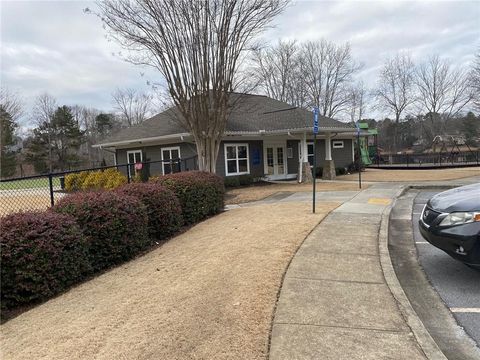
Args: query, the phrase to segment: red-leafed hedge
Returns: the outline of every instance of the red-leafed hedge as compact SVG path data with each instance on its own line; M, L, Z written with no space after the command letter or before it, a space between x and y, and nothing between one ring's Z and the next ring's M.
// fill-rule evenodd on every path
M140 200L146 207L148 218L148 225L149 235L151 239L163 239L177 232L183 224L182 210L178 199L172 191L162 185L153 183L131 183L115 190L118 194L122 195L133 196Z
M95 271L103 269L130 259L146 248L151 243L148 237L148 219L145 205L135 197L120 195L112 191L76 193L63 198L54 206L53 211L68 214L74 217L89 241L90 262Z
M225 194L224 181L220 176L210 173L198 171L189 171L161 176L152 180L172 190L180 200L184 221L191 224L199 221L217 213L223 210L224 204L224 192Z
M12 214L2 218L1 223L0 241L1 247L1 295L2 311L21 305L43 300L60 292L85 277L91 270L88 259L87 242L79 227L71 216L49 212L42 212L38 211Z

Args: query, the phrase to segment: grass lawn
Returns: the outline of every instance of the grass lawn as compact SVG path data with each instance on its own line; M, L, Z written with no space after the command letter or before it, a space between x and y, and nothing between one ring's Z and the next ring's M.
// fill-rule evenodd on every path
M31 179L12 181L0 182L0 190L11 190L28 189L49 188L49 183L48 178L35 178ZM60 187L60 182L59 178L53 178L53 187Z
M238 359L263 360L267 359L270 327L282 278L290 260L303 240L328 212L337 207L339 203L320 203L316 214L312 214L308 202L259 205L227 211L196 225L187 231L147 254L110 270L99 276L68 291L63 294L12 319L1 326L2 340L2 358L7 359L170 359Z

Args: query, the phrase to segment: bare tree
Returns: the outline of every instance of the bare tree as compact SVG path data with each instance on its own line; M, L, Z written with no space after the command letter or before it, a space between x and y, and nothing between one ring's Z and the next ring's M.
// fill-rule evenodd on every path
M166 82L170 95L178 113L177 119L187 131L191 133L196 143L200 170L215 172L215 166L221 139L225 130L227 117L230 110L230 94L235 87L234 80L239 67L239 60L248 48L252 39L266 28L275 16L279 14L286 5L286 0L208 0L204 1L174 0L155 1L151 0L107 0L98 3L102 19L111 36L134 54L128 59L134 63L152 66L159 70Z
M452 68L448 60L441 59L438 55L430 56L427 61L419 66L416 73L416 83L418 91L418 96L417 100L421 110L425 113L429 121L426 129L432 140L435 135L443 134L446 121L460 113L473 98L473 92L468 79L468 74L466 70L462 68Z
M298 74L298 69L300 65L299 60L299 49L295 41L279 41L276 45L266 48L259 48L254 52L255 74L263 90L268 96L277 100L289 103L293 105L297 105L298 93L298 83L302 81Z
M112 95L112 99L116 110L120 112L127 126L130 127L139 124L145 120L148 116L152 107L152 96L142 92L130 88L122 89L117 88L115 92Z
M320 41L308 42L302 45L300 62L304 65L303 74L306 83L309 105L314 106L318 106L322 115L329 117L333 117L343 111L347 110L349 99L349 88L353 80L353 75L362 67L353 60L349 43L340 46L325 40Z
M23 101L20 96L16 93L12 92L8 89L4 87L0 87L0 104L4 111L6 111L11 117L13 121L17 121L19 117L23 116L24 106Z
M52 172L53 170L52 138L51 129L51 123L57 107L56 99L52 96L47 93L43 93L36 98L34 103L32 115L33 120L37 125L41 126L47 124L48 126L48 155L49 171Z
M396 152L398 126L402 114L410 108L415 103L415 65L408 54L398 54L393 58L387 59L381 71L378 82L378 86L374 93L377 103L378 108L385 110L395 116L393 143L393 148Z
M474 107L479 113L480 111L480 49L475 56L470 73L470 85L472 90Z
M361 120L364 116L367 106L368 97L368 93L363 81L359 81L359 82L350 88L349 99L349 108L350 120L353 122Z

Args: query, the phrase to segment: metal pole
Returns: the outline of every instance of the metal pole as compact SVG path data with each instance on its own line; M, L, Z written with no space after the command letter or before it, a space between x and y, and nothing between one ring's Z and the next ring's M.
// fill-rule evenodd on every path
M54 200L53 185L53 178L51 173L50 172L48 176L49 182L50 200L51 205L53 208L54 204Z
M316 141L317 137L315 136L317 135L314 131L314 135L313 152L314 150L313 159L313 172L312 176L313 180L313 213L315 213L316 192Z
M358 166L359 182L359 186L360 190L362 188L361 175L361 163L362 165L361 157L360 140L360 134L358 130L357 135L358 153Z

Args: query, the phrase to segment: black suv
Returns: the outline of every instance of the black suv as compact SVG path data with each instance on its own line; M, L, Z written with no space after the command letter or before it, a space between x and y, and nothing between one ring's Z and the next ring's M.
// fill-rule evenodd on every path
M442 250L454 258L468 265L478 268L480 268L480 183L453 189L437 194L430 199L425 206L422 212L419 222L420 231L422 235L428 242Z

